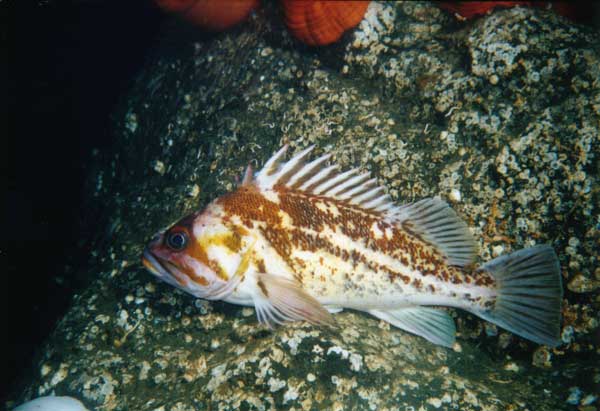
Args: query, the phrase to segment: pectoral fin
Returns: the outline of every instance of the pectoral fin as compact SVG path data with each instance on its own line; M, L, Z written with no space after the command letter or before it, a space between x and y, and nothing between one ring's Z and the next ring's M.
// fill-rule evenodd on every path
M399 328L420 336L435 344L450 347L455 343L455 328L454 321L447 312L437 309L426 307L408 307L394 310L369 310L370 314L391 324Z
M259 272L256 276L256 289L253 296L258 320L271 328L276 324L281 324L286 321L306 321L315 324L333 325L333 319L327 310L318 301L303 290L300 284L296 281L279 276Z

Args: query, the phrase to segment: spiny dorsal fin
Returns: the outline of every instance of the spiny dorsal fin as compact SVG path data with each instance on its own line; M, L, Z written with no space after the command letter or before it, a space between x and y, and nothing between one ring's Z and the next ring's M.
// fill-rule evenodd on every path
M382 217L394 224L400 224L406 229L418 235L432 245L446 257L450 265L465 266L473 262L477 254L477 245L467 226L443 200L430 198L401 206L395 206L389 195L385 194L383 187L378 186L375 178L371 179L369 173L360 174L357 168L339 173L337 165L325 165L331 154L326 154L306 164L306 160L313 149L314 145L302 150L285 163L284 160L287 144L269 159L261 171L257 174L254 183L261 191L273 190L277 186L317 196L330 198L367 211L380 213Z
M427 198L416 202L397 207L388 213L388 219L399 223L406 229L416 233L435 247L446 256L450 265L465 266L473 262L477 254L478 246L466 224L447 203L437 198Z
M359 174L358 168L339 173L337 165L325 165L331 154L326 154L308 163L305 161L315 146L311 146L299 152L286 162L282 162L288 146L287 144L269 159L261 171L256 175L255 184L261 191L271 190L278 186L318 196L331 198L335 200L342 201L365 210L374 211L383 213L394 208L394 204L382 187L378 187L374 178L370 179L370 173Z
M243 176L242 180L239 186L247 186L253 183L253 170L251 165L249 164L246 169Z

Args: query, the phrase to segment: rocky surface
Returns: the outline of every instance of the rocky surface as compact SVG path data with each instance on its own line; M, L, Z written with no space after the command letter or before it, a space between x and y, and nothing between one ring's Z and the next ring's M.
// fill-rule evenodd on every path
M10 404L52 392L78 397L92 410L294 409L489 410L596 409L600 371L598 357L600 219L599 205L600 35L542 10L510 9L462 24L429 3L373 3L360 27L337 45L317 50L302 47L287 35L271 4L238 29L210 38L201 37L191 28L173 24L116 115L117 145L112 152L96 153L90 171L89 197L92 264L81 269L91 278L90 287L74 299L73 305L32 366L32 377ZM563 345L553 350L530 343L465 314L455 313L460 334L454 351L437 347L358 312L337 313L338 328L331 330L296 324L270 331L258 326L252 309L196 300L154 280L139 264L141 249L154 232L233 187L247 163L259 166L285 141L296 151L314 143L318 154L329 150L343 167L357 166L373 172L400 203L438 194L452 204L480 240L482 260L538 243L551 243L559 254L565 286Z

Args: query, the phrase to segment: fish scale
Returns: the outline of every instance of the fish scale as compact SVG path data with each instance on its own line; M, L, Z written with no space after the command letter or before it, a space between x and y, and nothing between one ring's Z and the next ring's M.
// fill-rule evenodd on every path
M443 306L463 309L535 342L555 346L559 344L562 285L558 260L550 245L540 245L502 256L476 267L477 245L467 226L444 201L432 198L397 206L371 176L356 169L340 172L337 165L326 165L329 154L306 163L313 146L284 161L286 145L268 160L262 170L254 175L249 167L239 188L214 200L207 207L158 234L145 249L142 259L145 267L157 277L197 297L255 307L259 321L271 327L289 321L305 320L317 324L335 325L330 314L348 308L364 311L399 328L421 336L436 344L451 346L455 340L454 322L447 312L434 307Z

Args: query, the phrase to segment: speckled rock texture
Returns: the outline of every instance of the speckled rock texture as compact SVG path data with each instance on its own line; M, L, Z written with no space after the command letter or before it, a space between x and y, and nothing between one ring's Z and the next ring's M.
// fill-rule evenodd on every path
M90 277L90 287L75 298L72 307L31 366L32 378L6 407L50 392L80 398L91 410L401 410L598 410L599 357L600 220L599 166L600 124L600 36L590 28L578 26L547 11L513 8L463 24L429 3L372 3L362 24L337 45L311 50L295 42L285 31L275 4L269 4L238 29L208 38L178 22L166 28L163 41L115 115L118 143L111 152L96 153L90 172L89 194L91 262L81 270ZM248 162L258 168L273 151L287 141L294 151L316 143L315 155L328 151L342 167L358 166L375 174L399 203L438 195L452 204L480 240L482 260L535 244L552 243L560 258L565 287L563 344L555 349L537 346L466 314L453 311L460 333L454 351L438 347L359 312L337 313L337 329L319 329L299 322L273 331L258 326L253 309L197 300L153 279L139 264L141 250L154 232L232 188Z

